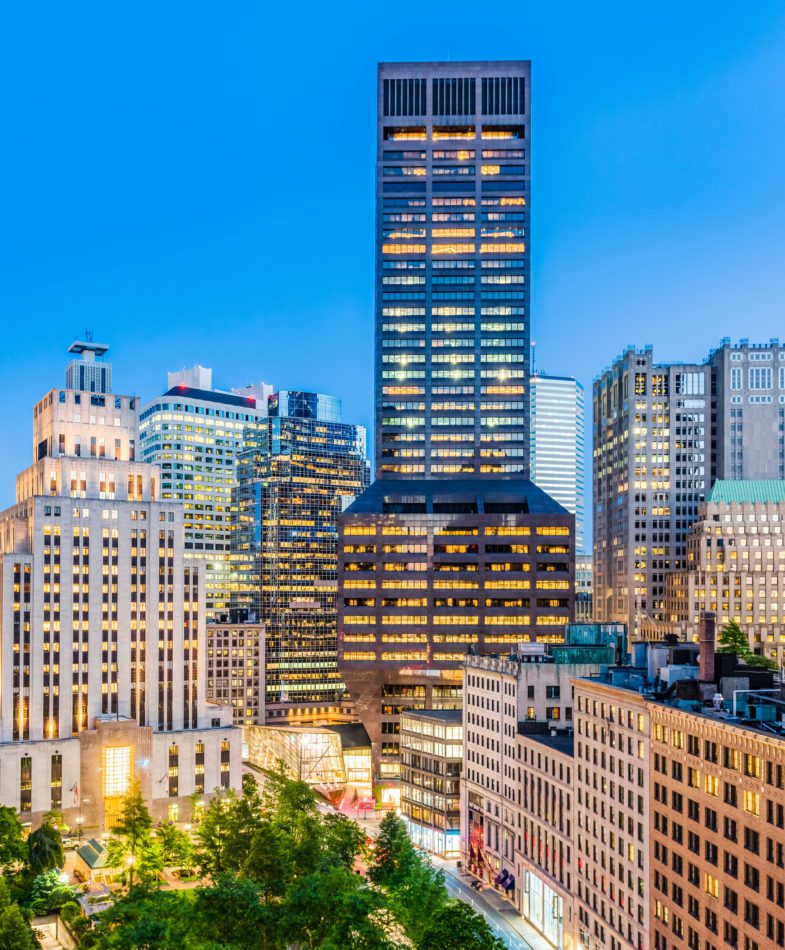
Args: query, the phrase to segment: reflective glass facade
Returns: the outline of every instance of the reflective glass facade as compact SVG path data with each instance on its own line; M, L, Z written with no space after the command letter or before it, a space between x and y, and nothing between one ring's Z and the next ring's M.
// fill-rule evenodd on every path
M266 706L286 707L295 705L339 702L345 690L337 668L336 623L337 524L338 514L368 486L369 473L365 455L365 429L340 421L340 402L332 397L294 392L274 394L269 401L269 417L246 431L246 446L240 457L235 502L237 531L233 538L233 616L259 619L266 631Z
M575 542L577 551L584 551L584 488L585 466L584 413L584 389L575 378L540 375L531 377L530 389L531 429L531 478L535 483L575 516Z

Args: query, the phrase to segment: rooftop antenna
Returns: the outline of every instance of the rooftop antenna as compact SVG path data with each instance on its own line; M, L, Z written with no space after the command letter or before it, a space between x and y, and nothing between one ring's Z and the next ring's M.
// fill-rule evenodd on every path
M93 335L93 330L85 328L85 341L90 343L94 342Z

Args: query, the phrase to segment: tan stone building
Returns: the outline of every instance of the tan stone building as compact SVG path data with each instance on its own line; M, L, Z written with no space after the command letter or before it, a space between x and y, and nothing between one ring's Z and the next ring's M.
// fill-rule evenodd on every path
M781 661L785 656L785 551L783 539L785 520L785 481L717 481L699 510L697 520L688 534L686 566L668 576L666 593L666 629L686 639L697 640L699 616L706 611L715 612L719 626L734 621L748 634L753 651Z
M265 723L264 685L265 681L265 642L264 625L255 623L231 623L215 622L207 625L207 699L232 706L234 723L239 726Z
M681 947L703 950L730 946L752 950L785 946L785 738L767 726L749 726L745 720L730 721L728 711L689 712L660 703L648 703L652 737L651 808L652 890L649 902L653 946L659 950ZM770 694L765 693L758 710L768 709L780 719L785 703L768 706Z
M649 755L650 713L634 679L625 671L608 681L583 679L574 681L575 724L573 892L579 937L584 946L626 950L645 950L649 947L648 928L650 865L648 842L649 816Z

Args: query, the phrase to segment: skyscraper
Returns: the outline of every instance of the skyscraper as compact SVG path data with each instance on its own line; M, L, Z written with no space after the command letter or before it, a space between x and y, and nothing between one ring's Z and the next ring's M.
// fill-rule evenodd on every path
M111 366L97 360L109 347L79 340L70 349L77 357L68 368L68 383L89 388L52 389L36 404L33 414L33 464L17 477L16 504L0 515L0 649L3 657L0 685L0 802L18 809L25 820L36 821L51 808L62 809L71 823L78 814L88 826L109 826L116 820L119 801L136 778L158 821L189 817L192 793L240 785L240 736L231 726L231 710L205 702L204 583L200 563L184 556L182 504L161 499L160 469L136 459L137 399L111 393Z
M231 516L231 494L236 482L236 462L242 448L245 429L266 414L266 396L273 392L271 386L250 387L230 392L213 389L211 369L200 366L168 374L167 391L144 406L140 416L140 443L143 460L161 468L161 498L181 501L185 511L185 549L204 562L206 616L209 621L228 611L231 580L228 563L230 548Z
M575 530L576 550L581 553L584 548L584 525L585 427L583 386L574 378L538 374L531 377L530 385L531 437L531 480L575 516Z
M461 703L461 661L468 648L507 649L521 640L559 639L573 609L573 517L529 481L529 298L530 64L526 62L380 64L378 77L375 395L377 481L342 516L339 577L339 666L373 743L376 778L388 783L391 801L400 770L397 736L400 709L413 706L446 707Z
M655 364L651 347L640 350L629 348L594 381L593 405L594 483L594 618L627 622L631 631L660 630L664 618L666 574L685 568L687 530L697 517L698 508L716 479L774 479L785 477L785 348L775 339L766 344L732 343L726 339L701 363Z
M338 514L367 487L369 478L364 427L342 422L340 399L319 394L283 390L269 398L269 416L247 430L247 444L240 457L235 501L237 529L233 539L233 569L237 582L232 611L234 619L254 618L265 626L265 714L268 722L322 718L338 712L345 690L337 668L336 618L337 526Z

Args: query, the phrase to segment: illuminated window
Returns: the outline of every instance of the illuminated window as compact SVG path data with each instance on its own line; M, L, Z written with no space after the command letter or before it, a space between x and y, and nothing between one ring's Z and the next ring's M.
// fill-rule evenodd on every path
M109 747L104 749L103 774L104 797L121 797L127 794L131 778L131 746Z

